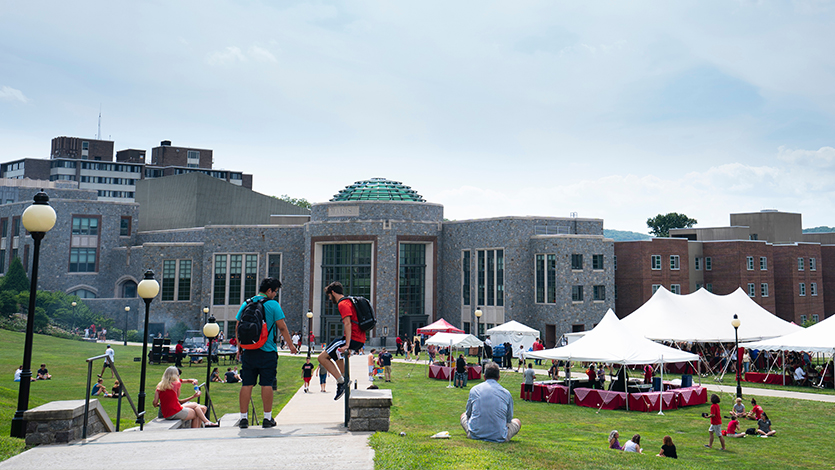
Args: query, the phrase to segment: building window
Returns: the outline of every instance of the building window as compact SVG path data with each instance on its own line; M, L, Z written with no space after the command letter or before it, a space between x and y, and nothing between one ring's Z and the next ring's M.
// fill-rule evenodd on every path
M804 271L805 267L805 262L804 264L805 259L802 257L798 257L797 259L798 267L798 271Z
M467 306L471 304L471 253L468 249L463 251L462 268L462 276L463 280L462 287L462 291L463 305Z
M192 264L192 260L164 260L161 290L161 301L190 301L191 278Z
M90 272L96 272L96 248L71 248L70 253L70 257L69 272L75 273Z
M69 292L69 295L73 295L78 297L82 299L85 298L96 298L97 296L95 293L86 289L78 289L73 291Z
M178 274L177 295L177 301L189 301L190 299L191 278L192 262L191 260L180 260L178 266L179 270Z
M602 254L598 254L596 255L592 255L593 266L593 270L603 270L604 268L604 258Z
M812 314L812 320L814 323L818 323L819 321L819 315L817 314Z
M618 290L617 285L613 285L614 289L613 295L614 293L614 299L617 300L618 298Z
M495 293L494 289L495 281L495 252L492 250L488 250L486 254L487 254L487 278L486 293L487 301L486 305L494 306L495 298Z
M213 305L226 305L226 288L227 266L227 255L215 255L214 268L214 284Z
M712 258L710 257L706 257L704 258L705 270L708 271L712 270Z
M673 270L679 270L680 268L680 259L679 255L670 255L670 269Z
M681 294L681 289L679 284L672 284L670 290L671 293L679 295Z
M700 257L696 257L695 256L694 261L695 270L701 270L701 259Z
M652 287L652 294L654 294L660 289L661 285L659 284L654 284L650 287Z
M747 266L747 270L754 270L754 257L752 256L747 256L746 259Z
M503 249L498 249L494 250L477 250L478 284L478 305L503 306L504 280L504 262Z
M399 261L399 297L398 302L400 315L425 315L426 263L425 256L426 244L401 243Z
M749 297L756 297L756 287L754 283L748 283L748 293Z
M582 302L583 300L583 286L581 285L574 285L576 286L572 286L572 301L575 302Z
M87 141L82 141L82 150L85 151L89 150L89 142Z
M696 291L697 291L702 288L702 284L700 283L696 283L695 286Z
M707 291L712 293L713 292L712 287L712 283L707 283L705 286L705 288Z
M280 280L281 280L281 254L267 254L268 261L267 266L267 276Z
M485 305L485 254L484 250L477 250L477 305Z
M810 295L813 296L817 296L817 283L810 283Z
M572 254L571 257L571 270L582 270L583 268L583 255L581 254Z
M617 256L613 256L613 268L616 272L617 268Z
M163 267L161 289L161 301L173 301L174 299L176 283L176 260L163 260Z
M120 236L130 236L131 230L131 216L123 216L120 220Z
M597 286L593 286L593 300L596 301L605 301L606 299L605 286L603 285L595 285Z
M547 257L546 271L547 287L547 294L546 299L547 303L556 303L556 254L548 254Z
M761 293L761 297L768 297L768 284L766 283L761 283L760 286Z
M245 255L244 276L244 298L247 299L251 298L258 293L258 278L257 274L258 268L258 255L252 254Z
M806 287L805 283L799 283L799 296L805 296L806 294Z
M332 282L339 281L344 285L345 295L363 296L371 300L372 273L371 269L372 257L372 243L361 243L359 244L327 244L322 246L322 286L326 286ZM325 315L338 315L338 308L323 295L322 299L321 310Z
M807 320L807 315L803 314L804 315L800 315L800 319L801 325L805 324Z
M229 296L227 305L232 305L241 304L242 300L241 296L242 292L242 285L241 285L243 269L243 254L231 254L229 257L229 281L228 294Z
M98 236L98 218L73 217L72 235L81 235Z
M660 270L661 268L661 256L659 255L651 255L651 269L654 270Z
M545 254L537 254L535 257L535 279L536 285L535 287L536 303L545 303L545 290L546 286L545 279Z
M767 258L765 257L761 257L759 258L760 264L760 270L764 270L763 271L767 270Z
M816 271L816 258L809 258L809 266L811 271Z

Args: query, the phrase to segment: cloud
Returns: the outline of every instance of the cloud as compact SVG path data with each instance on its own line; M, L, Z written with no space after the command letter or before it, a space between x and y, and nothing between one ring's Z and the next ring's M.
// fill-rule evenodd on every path
M4 85L5 86L0 87L0 101L18 101L25 104L29 102L29 100L20 90L9 87Z
M229 46L220 51L214 52L208 55L207 59L208 65L228 65L237 62L244 62L248 59L241 52L240 48L232 46Z
M787 163L812 167L819 169L830 170L835 170L835 148L831 147L823 147L817 150L803 150L799 149L795 150L780 146L778 153L778 159Z
M268 50L264 48L257 46L252 45L248 52L248 56L258 61L265 62L277 62L277 60L273 54Z

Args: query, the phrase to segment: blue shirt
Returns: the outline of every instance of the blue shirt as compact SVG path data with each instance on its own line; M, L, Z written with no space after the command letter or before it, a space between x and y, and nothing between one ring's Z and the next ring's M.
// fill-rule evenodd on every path
M265 321L270 332L267 340L260 350L267 352L277 352L277 349L275 341L276 335L276 321L285 319L285 316L278 301L273 300L273 301L268 300L263 304L265 312ZM240 321L241 315L246 303L245 301L241 306L236 316L236 320ZM259 294L251 298L256 301L262 298L267 298L264 296Z
M488 380L474 387L470 391L465 413L469 419L468 425L470 437L474 439L496 442L505 442L507 437L507 425L513 419L513 401L510 393L493 379Z

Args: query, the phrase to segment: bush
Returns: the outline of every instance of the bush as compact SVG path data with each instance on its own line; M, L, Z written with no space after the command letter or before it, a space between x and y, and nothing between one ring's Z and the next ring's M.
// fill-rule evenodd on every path
M128 341L133 342L142 342L144 338L143 339L143 334L141 331L133 330L128 330L128 334L127 337Z

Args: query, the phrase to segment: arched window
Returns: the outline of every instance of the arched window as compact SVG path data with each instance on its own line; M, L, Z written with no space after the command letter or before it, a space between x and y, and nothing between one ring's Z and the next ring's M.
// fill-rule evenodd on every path
M75 295L79 297L80 298L96 298L97 296L95 293L86 289L81 288L71 292L68 293L71 295ZM135 292L135 288L134 286L134 290Z
M127 280L122 284L121 289L121 298L133 298L137 297L137 283L131 280Z

